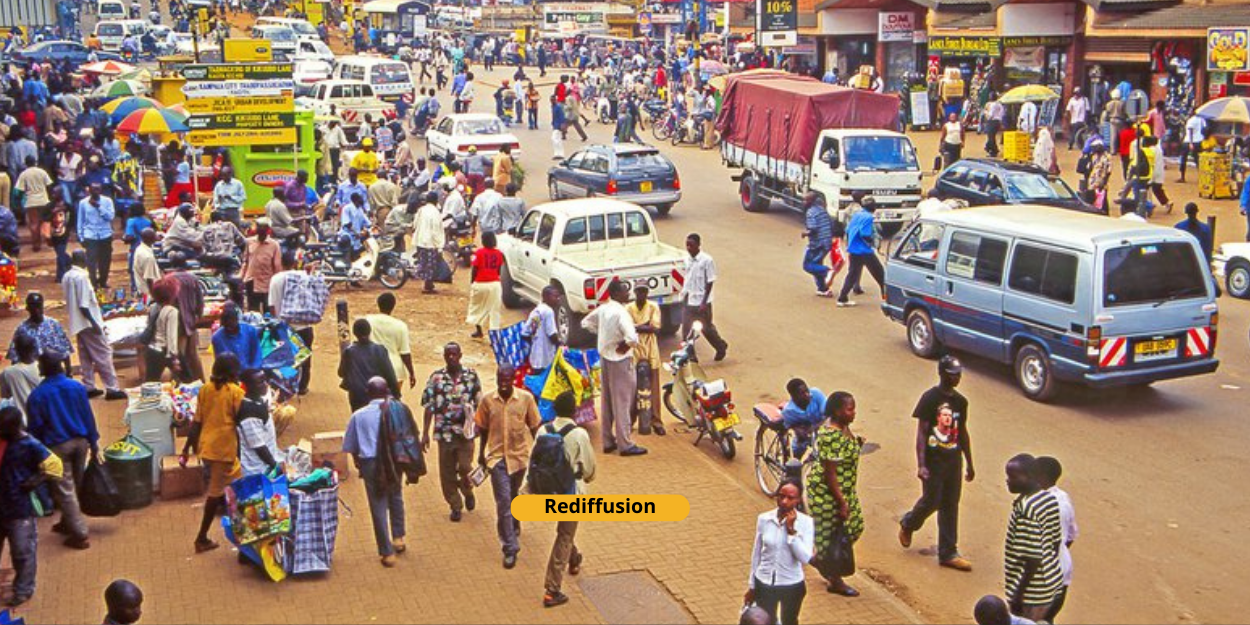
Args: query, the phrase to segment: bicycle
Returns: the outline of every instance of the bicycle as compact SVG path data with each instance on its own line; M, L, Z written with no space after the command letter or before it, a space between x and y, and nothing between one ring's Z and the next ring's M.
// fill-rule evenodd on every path
M669 110L657 120L653 121L652 126L652 135L659 141L663 141L667 140L675 134L681 122L677 117L675 112Z
M763 403L754 405L753 411L759 422L755 438L754 453L754 466L757 482L763 492L770 497L775 496L782 481L791 477L798 477L804 485L816 457L810 443L800 458L793 457L793 433L785 426L781 413L781 406L769 403ZM797 476L792 475L796 473L793 462L798 462Z

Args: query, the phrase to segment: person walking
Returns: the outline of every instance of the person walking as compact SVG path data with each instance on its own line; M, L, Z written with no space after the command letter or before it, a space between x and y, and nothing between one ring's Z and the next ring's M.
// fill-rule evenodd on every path
M848 272L837 300L838 307L851 307L857 304L848 299L852 290L858 288L865 267L879 286L884 300L885 295L884 270L874 250L876 201L871 195L865 195L860 202L862 209L852 216L846 230L848 243L847 250L850 256Z
M406 552L406 527L401 477L387 448L388 442L382 434L382 420L390 417L382 411L385 406L389 410L391 383L376 375L368 380L366 386L370 401L354 412L348 422L342 450L350 455L364 482L376 544L382 565L388 569L397 565L396 554Z
M115 216L115 208L112 198L102 195L103 187L97 183L91 183L88 196L79 201L76 226L78 239L86 250L88 267L92 284L103 290L107 290L112 256L113 233L112 222Z
M1037 457L1039 486L1054 496L1058 502L1062 535L1062 540L1059 553L1059 561L1062 574L1062 586L1050 609L1043 619L1046 623L1055 623L1058 615L1064 606L1072 578L1073 563L1070 549L1079 536L1079 529L1071 499L1067 492L1056 485L1062 474L1062 465L1057 459L1047 456Z
M1176 224L1175 228L1189 233L1197 240L1207 262L1211 262L1213 255L1213 234L1209 225L1198 219L1199 209L1195 202L1186 203L1185 210L1186 218Z
M1040 621L1048 614L1062 587L1062 573L1059 553L1063 540L1060 507L1055 495L1042 488L1039 482L1036 458L1028 454L1018 454L1006 464L1007 487L1010 493L1016 495L1008 524L1005 545L1005 591L1012 614L1034 621Z
M1054 140L1049 127L1042 124L1037 131L1037 136L1033 146L1033 165L1049 174L1058 175L1058 170L1057 158Z
M786 480L779 486L775 499L777 508L761 513L757 518L748 589L744 596L744 605L756 604L771 616L771 622L783 625L797 625L806 590L804 567L814 556L815 527L812 517L798 510L802 500L801 485L796 481Z
M971 563L960 555L958 549L958 518L963 479L971 482L975 476L968 425L968 400L956 390L962 378L962 365L958 359L950 355L942 357L938 364L939 384L922 395L912 415L917 422L915 448L918 469L917 474L922 483L922 496L900 522L899 541L904 549L910 548L914 532L922 528L926 520L936 511L938 516L939 534L938 559L941 566L961 571L972 571ZM966 474L963 468L964 459L967 463Z
M416 274L418 278L424 281L423 293L434 293L434 281L438 265L441 259L440 253L446 242L446 235L438 202L438 192L431 191L426 194L424 203L419 209L414 222L414 230L413 243L416 248L415 256L417 265Z
M631 418L636 392L636 374L633 363L632 350L639 343L638 334L630 316L624 305L630 301L629 283L614 279L608 288L610 300L597 308L582 320L582 328L597 335L597 346L602 362L602 391L601 412L603 419L602 435L604 444L604 453L614 453L619 447L621 456L633 456L647 454L646 449L634 444L631 435L632 425Z
M1068 151L1072 150L1078 134L1086 127L1090 106L1089 101L1082 93L1080 87L1075 87L1065 109L1069 124L1068 133Z
M514 386L516 371L511 365L503 364L497 369L497 388L485 393L474 414L474 422L481 440L478 455L478 464L488 472L494 497L497 517L497 533L503 552L503 567L510 570L515 566L519 550L520 522L513 517L511 510L512 501L519 495L529 462L533 435L542 424L535 399L529 391Z
M220 545L207 537L218 512L224 511L226 487L241 475L236 427L238 414L245 392L238 382L241 369L238 357L231 353L216 354L209 383L200 388L192 429L181 453L180 463L185 467L189 453L194 451L204 464L208 479L206 499L199 530L194 542L195 553L198 554L217 549Z
M472 511L477 507L472 483L469 479L473 454L473 440L476 435L473 416L480 400L482 389L478 373L461 363L462 351L459 345L453 342L445 346L443 352L445 367L437 370L430 375L422 397L424 412L422 447L428 451L431 438L438 440L439 475L442 494L450 509L450 521L457 522L461 521L463 508Z
M808 504L815 523L815 561L827 583L827 592L847 597L858 597L860 592L844 582L844 568L848 563L834 563L829 557L829 551L835 540L835 533L844 532L848 545L853 545L864 531L864 521L857 488L862 439L852 433L851 426L856 417L856 401L850 393L838 391L830 396L826 405L826 423L817 431L815 439L816 461L807 479Z
M1171 214L1174 205L1168 196L1164 186L1165 182L1166 161L1159 135L1142 138L1143 150L1154 152L1150 158L1151 164L1151 173L1150 188L1160 205L1164 207L1166 213Z
M362 408L371 401L372 396L368 388L369 381L377 376L385 380L394 397L400 397L400 387L386 348L371 341L372 327L367 319L361 318L353 322L352 332L356 340L343 351L338 370L338 375L341 381L340 387L348 393L349 404L353 413Z
M1188 161L1192 155L1195 166L1200 166L1201 145L1206 136L1207 123L1206 119L1196 114L1191 115L1185 124L1183 132L1182 150L1180 160L1180 182L1185 182Z
M247 240L247 251L241 273L248 309L254 312L265 314L270 312L269 293L273 277L284 269L281 262L282 252L280 244L271 238L272 230L268 220L262 219L256 222L255 235Z
M961 158L963 148L964 134L963 128L956 113L950 113L947 122L943 124L939 137L939 150L942 156L943 168L949 167Z
M393 315L397 300L392 292L383 292L376 300L379 312L363 317L371 326L371 341L384 347L387 351L395 377L406 371L408 375L409 388L416 388L416 378L411 353L410 331L407 323Z
M62 513L61 520L53 526L53 531L68 536L64 544L74 549L86 549L90 547L88 526L79 506L77 494L89 458L99 457L99 436L96 420L90 404L85 386L69 377L63 367L66 356L53 352L45 352L39 358L39 367L43 381L31 392L27 405L27 430L59 457L64 466L64 474L52 490L54 500Z
M813 277L816 287L816 294L821 297L832 297L832 282L841 268L841 263L836 263L833 269L824 265L824 259L832 252L834 239L833 232L834 228L833 221L821 196L815 192L809 190L804 197L806 230L800 235L808 240L803 262L803 270Z
M984 149L989 157L993 158L997 158L999 154L998 136L1002 129L1006 113L1004 105L995 98L993 98L987 103L984 114L985 116L985 127L986 141Z
M100 306L86 269L87 260L84 250L74 250L71 259L71 268L62 279L70 333L77 342L82 377L89 395L96 392L95 379L97 373L105 388L105 400L119 400L127 397L120 387L113 363L113 350L104 333L104 320Z
M562 449L575 481L574 495L587 495L587 484L593 482L596 476L596 459L589 433L572 420L577 407L576 399L571 391L564 391L552 402L556 417L540 430L546 436L560 436L562 440ZM544 584L545 592L542 602L545 607L550 608L565 604L570 600L561 590L566 566L569 575L578 576L584 559L583 554L576 548L575 539L578 528L578 521L558 521L556 535L547 566ZM542 441L538 435L535 439L535 450L531 450L531 458Z
M685 246L689 256L684 267L685 279L678 297L683 304L682 337L688 336L695 321L701 322L704 336L715 350L714 360L720 362L726 357L729 344L720 335L713 321L713 288L718 276L714 258L701 249L701 236L697 233L691 233L686 237Z
M634 289L634 301L626 307L639 338L638 342L633 351L638 383L641 384L645 381L650 392L650 413L648 422L643 422L641 410L635 415L640 434L648 434L652 432L663 437L666 433L659 408L661 356L657 338L662 326L662 315L658 305L649 300L649 289L645 283L639 280ZM645 362L647 371L645 377L641 372Z
M27 294L25 301L28 318L19 323L14 331L7 354L8 361L17 363L18 355L16 344L19 337L27 336L33 339L36 347L36 357L48 352L53 352L63 355L65 359L65 369L69 370L71 366L69 359L73 349L69 339L60 323L55 319L45 315L45 300L41 293L33 291Z
M25 160L25 167L14 183L15 189L21 192L24 200L25 207L26 223L30 231L32 250L37 253L41 250L43 239L41 225L50 211L53 180L43 168L36 165L36 158L28 155ZM1 198L0 204L8 204L8 198Z
M282 303L288 289L289 281L293 275L305 273L297 267L298 259L293 251L287 251L282 254L281 262L283 271L277 274L271 279L268 300L269 306L275 318L281 319L283 315ZM315 337L314 325L291 323L291 329L301 340L310 351L309 357L304 360L300 367L300 373L298 394L302 396L308 393L311 380L311 370L313 357L311 353Z
M63 481L65 472L60 458L24 429L22 413L15 406L0 407L0 438L5 444L5 453L0 458L0 552L7 543L15 576L12 582L12 595L5 604L10 607L22 606L35 594L37 573L38 515L34 507L32 497L34 489L44 482L58 484Z
M497 248L497 238L494 232L486 232L481 235L482 247L474 251L471 262L469 304L466 321L476 328L471 338L483 338L483 326L490 330L498 330L501 324L502 300L502 290L500 275L505 263L505 257Z
M1109 214L1108 188L1112 172L1111 156L1108 152L1106 144L1099 142L1091 145L1091 155L1090 168L1088 176L1088 189L1093 198L1093 205L1104 214Z

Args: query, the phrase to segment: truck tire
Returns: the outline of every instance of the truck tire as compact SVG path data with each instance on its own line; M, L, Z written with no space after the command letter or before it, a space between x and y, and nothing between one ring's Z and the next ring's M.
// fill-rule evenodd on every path
M759 184L752 175L746 174L742 179L740 183L740 198L743 209L749 212L758 213L767 211L770 204L770 200L763 196L759 188Z
M502 267L501 276L502 304L509 309L516 309L524 306L524 299L516 292L514 282L507 264Z
M565 345L575 348L594 347L596 336L582 329L581 322L584 316L576 313L571 310L566 297L562 297L562 302L556 312L556 325Z
M663 216L669 215L673 207L673 203L667 203L661 204L655 206L658 215Z

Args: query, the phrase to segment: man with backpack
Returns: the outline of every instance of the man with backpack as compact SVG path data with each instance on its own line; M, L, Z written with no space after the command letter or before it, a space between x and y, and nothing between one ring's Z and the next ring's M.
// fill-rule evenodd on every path
M528 485L530 493L541 495L569 494L586 495L586 485L595 479L595 455L589 434L571 419L578 405L572 391L565 391L555 398L553 405L556 416L552 421L538 430L530 457ZM549 608L565 604L570 600L561 590L565 565L570 575L578 575L584 558L574 544L578 521L559 521L546 572L543 605Z
M510 570L516 565L516 555L520 549L519 540L520 524L511 514L511 502L519 493L530 459L530 446L527 442L540 427L541 421L535 399L529 391L514 387L515 370L510 364L501 364L498 369L496 389L485 393L475 412L474 420L479 432L480 444L478 462L489 474L497 511L497 530L504 554L503 567Z

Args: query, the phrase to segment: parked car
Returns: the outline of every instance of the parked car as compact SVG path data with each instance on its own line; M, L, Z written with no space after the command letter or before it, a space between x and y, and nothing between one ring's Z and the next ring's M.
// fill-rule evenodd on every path
M596 198L545 203L532 208L513 231L499 238L499 248L507 259L501 275L504 305L517 308L525 301L539 303L542 289L552 284L563 291L562 303L556 312L557 326L562 337L573 346L593 344L593 336L581 328L581 319L608 299L608 287L613 280L648 284L650 297L660 305L662 314L662 334L675 332L681 321L678 297L684 278L685 252L660 241L649 213L637 205L608 198Z
M97 5L97 18L100 20L114 20L127 19L129 16L127 5L120 0L100 0Z
M1081 200L1077 193L1060 178L1052 175L1033 165L1012 163L996 159L972 158L958 161L939 174L935 186L943 199L962 199L972 206L1011 204L1036 204L1089 212L1098 212L1095 208Z
M654 147L638 144L613 144L609 145L590 145L550 168L548 174L548 187L551 200L580 197L607 196L645 206L653 206L661 216L668 214L681 197L681 187L679 175L674 164Z
M298 60L293 65L293 78L295 82L297 94L304 95L311 92L314 85L330 78L332 70L330 64L319 60Z
M297 103L312 109L317 117L337 117L342 119L345 132L354 137L366 115L375 120L381 119L388 121L395 118L396 110L394 106L375 97L371 86L361 81L347 80L325 80L315 84L309 96L297 98ZM333 106L334 113L330 112Z
M297 18L287 18L263 16L256 20L256 25L267 25L284 26L290 28L294 33L299 41L305 41L322 43L318 30L311 23L306 20Z
M56 63L67 62L74 67L88 62L91 50L84 45L77 42L56 40L40 42L13 53L12 62L21 65L27 65L31 63ZM97 58L101 61L111 60L120 62L121 56L117 53L101 51L96 51Z
M1215 251L1212 262L1212 274L1218 280L1223 281L1226 290L1230 295L1242 299L1250 299L1250 243L1235 242L1222 244Z
M124 20L107 20L97 22L94 33L100 42L102 50L112 52L118 52L126 36L133 36L137 40L143 36L149 29L149 23L144 20L137 20L128 19Z
M479 155L494 156L503 145L510 145L514 158L520 155L520 143L497 116L489 114L470 113L449 115L443 118L426 133L428 154L432 157L436 156L444 158L449 154L454 154L458 160L468 156L470 147L476 147Z
M1215 289L1197 241L1189 234L1173 228L1114 219L1050 207L1023 205L983 207L943 212L920 218L905 234L887 261L885 315L905 326L908 343L916 356L934 357L946 349L960 350L1012 366L1019 386L1027 397L1042 402L1052 397L1062 381L1098 388L1145 385L1158 381L1215 372L1219 364L1215 354L1219 315Z

